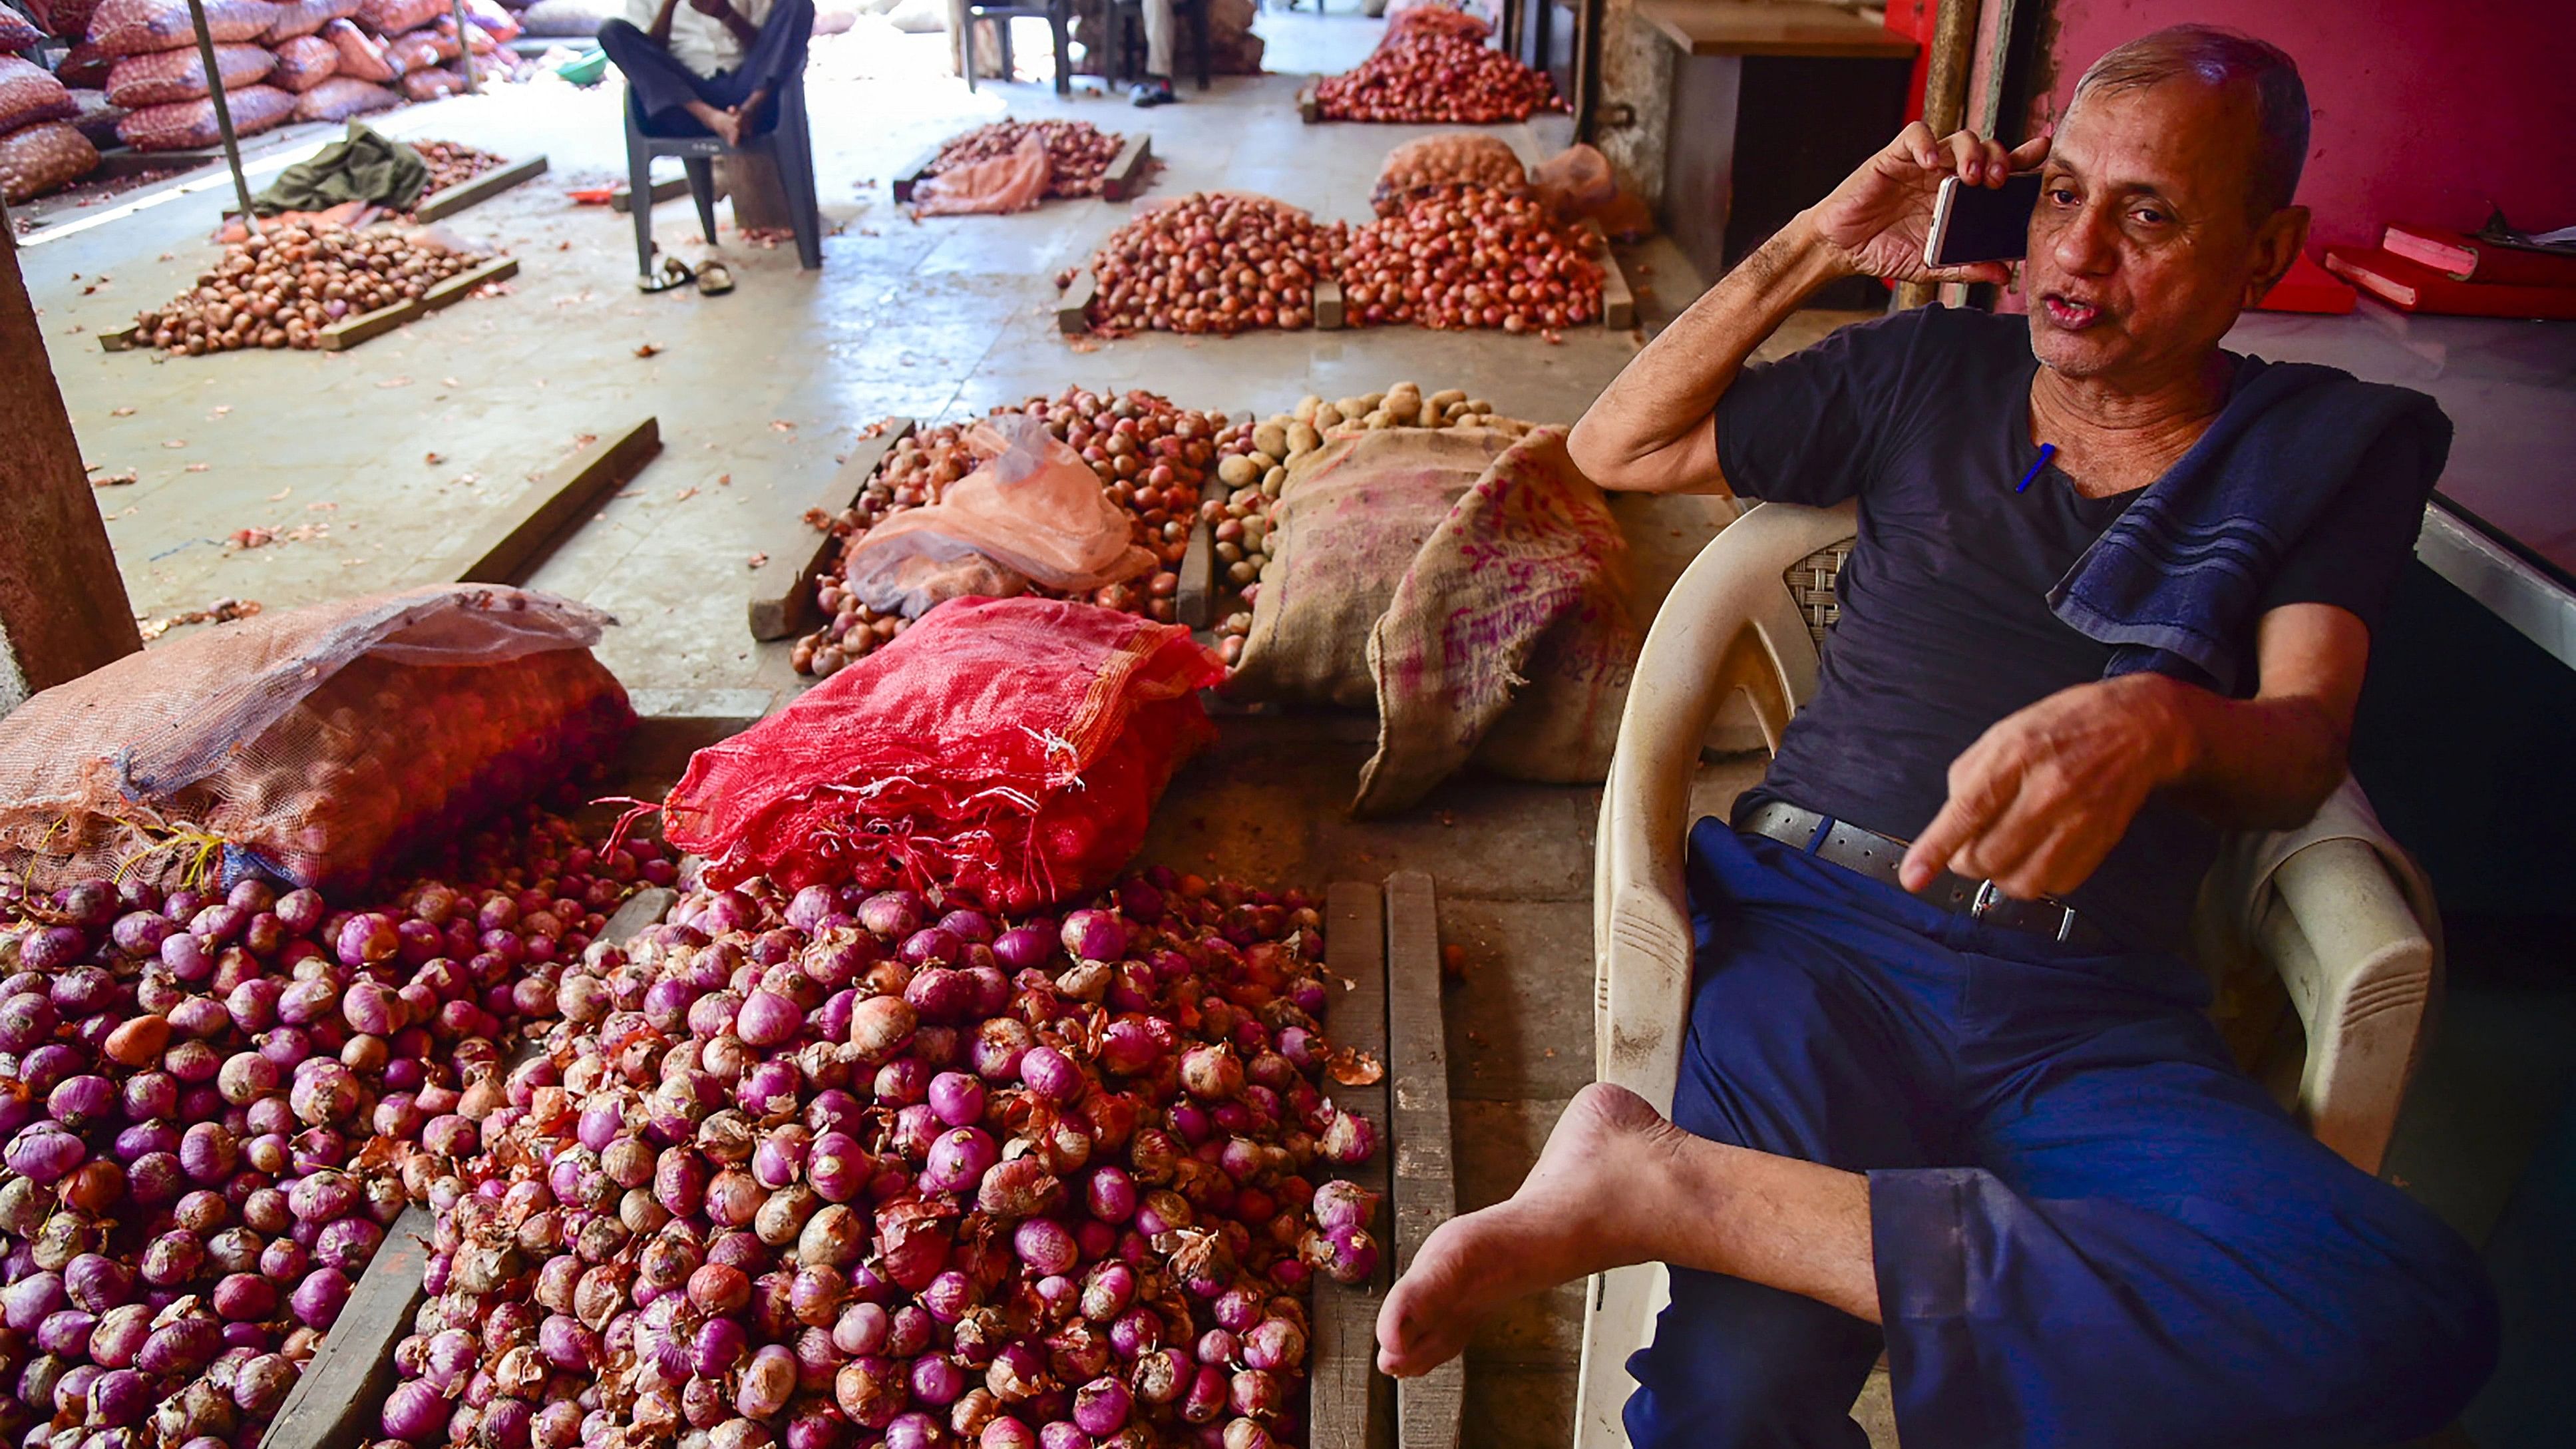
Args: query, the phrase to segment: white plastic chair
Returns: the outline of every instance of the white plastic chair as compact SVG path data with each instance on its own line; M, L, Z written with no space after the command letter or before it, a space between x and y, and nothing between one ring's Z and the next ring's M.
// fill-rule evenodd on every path
M1684 876L1691 779L1720 706L1740 693L1769 749L1818 683L1817 630L1832 620L1831 573L1856 533L1853 507L1824 510L1772 503L1755 506L1713 539L1674 585L1647 635L1604 792L1595 870L1596 1054L1598 1079L1630 1088L1669 1114L1676 1090L1694 961ZM2296 1110L2317 1137L2363 1170L2376 1173L2422 1039L2440 964L2429 893L2350 781L2303 831L2232 839L2204 886L2195 933L2203 953L2250 955L2278 971L2306 1030ZM1660 1264L1598 1274L1588 1286L1575 1432L1576 1449L1625 1445L1620 1411L1635 1387L1624 1360L1648 1342L1669 1288Z

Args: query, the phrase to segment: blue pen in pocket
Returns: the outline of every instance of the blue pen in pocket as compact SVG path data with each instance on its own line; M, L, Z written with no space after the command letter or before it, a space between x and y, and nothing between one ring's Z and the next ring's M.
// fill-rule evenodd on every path
M2049 462L2056 450L2053 444L2043 443L2033 464L2015 489L2016 494L2026 493Z

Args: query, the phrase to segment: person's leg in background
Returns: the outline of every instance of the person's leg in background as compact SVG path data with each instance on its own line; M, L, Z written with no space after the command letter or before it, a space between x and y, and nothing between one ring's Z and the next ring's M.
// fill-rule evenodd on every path
M678 125L682 117L692 117L705 124L694 108L730 106L731 98L719 99L708 78L700 77L638 27L620 18L603 21L596 35L603 52L620 70L648 131L665 132Z
M1171 84L1176 24L1172 0L1141 0L1140 9L1147 47L1146 76L1130 91L1134 105L1147 107L1175 102L1179 99Z
M2404 1193L2351 1167L2298 1128L2232 1061L2199 1007L2200 983L2178 958L2034 959L2046 951L1964 923L1969 979L1960 1050L1972 1167L1871 1173L1871 1222L1899 1431L1908 1449L1967 1449L2000 1443L2345 1449L2430 1435L2457 1414L2491 1368L2496 1351L2493 1294L2468 1244Z

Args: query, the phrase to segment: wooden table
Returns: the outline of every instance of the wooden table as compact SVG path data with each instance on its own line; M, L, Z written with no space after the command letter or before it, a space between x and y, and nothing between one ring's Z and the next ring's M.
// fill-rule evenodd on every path
M1670 94L1661 221L1703 277L1714 278L1766 240L1782 223L1825 194L1901 128L1916 42L1833 6L1796 0L1638 0L1636 14L1679 51ZM1815 306L1873 306L1885 293L1875 282L1854 278L1818 296Z

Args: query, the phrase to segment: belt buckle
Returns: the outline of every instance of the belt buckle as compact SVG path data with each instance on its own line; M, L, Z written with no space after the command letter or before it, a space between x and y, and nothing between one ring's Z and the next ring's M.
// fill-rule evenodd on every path
M2013 898L2004 895L1991 879L1979 881L1969 904L1967 914L1973 919L1982 920L2002 906L2015 904ZM2050 898L2026 904L2048 907L2059 913L2054 928L2040 928L2039 933L2051 936L2061 944L2068 943L2072 937L2077 918L2075 910Z

